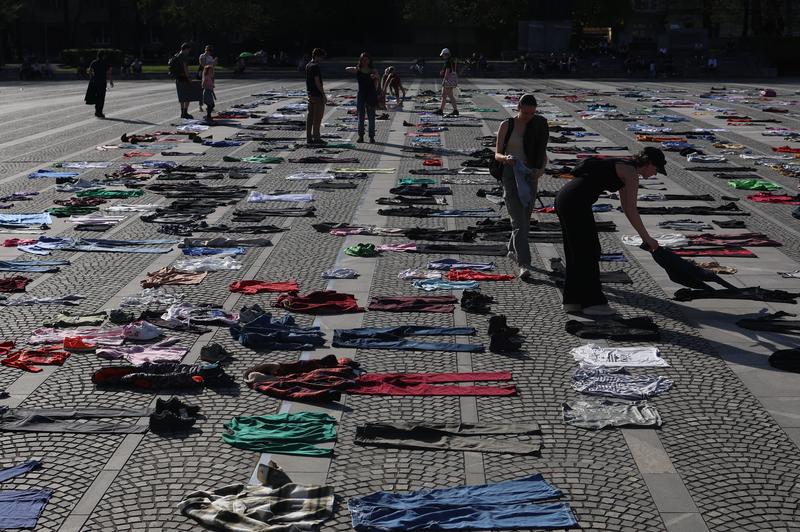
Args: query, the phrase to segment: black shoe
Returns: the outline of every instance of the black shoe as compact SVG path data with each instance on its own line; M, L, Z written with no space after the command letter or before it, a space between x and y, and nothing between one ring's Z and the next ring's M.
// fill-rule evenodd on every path
M448 116L452 117L456 117L459 116L459 112L457 111L453 111L453 112L448 115Z
M376 142L374 137L370 137L369 143L370 142L371 144L375 144Z
M403 121L403 126L406 127L412 127L416 125L407 121Z
M95 113L95 117L101 118L105 118L105 115L102 113Z
M363 135L359 135L361 136L358 136L357 141L358 143L362 143L364 142L364 138Z
M196 423L200 408L199 406L189 405L174 397L166 401L157 398L155 412L150 415L150 429L155 432L173 432L189 430Z
M507 336L500 334L491 336L489 350L494 353L508 353L519 352L522 346L522 341L518 339L512 339Z
M219 362L231 357L231 355L220 345L216 343L211 343L201 348L200 359L207 362Z
M507 319L505 315L497 315L490 318L489 323L488 334L491 336L501 335L508 336L513 336L519 333L519 328L513 327L507 325Z
M444 114L443 110L440 109L435 111L431 114L439 115L443 115Z
M318 145L323 145L323 146L328 144L328 142L323 140L322 138L318 138L315 140L315 144Z
M470 290L466 290L462 295L461 302L460 301L461 308L467 312L476 313L487 313L491 310L489 305L494 302L493 298L479 292Z
M193 116L191 115L187 112L184 117L185 118L189 119L193 119Z

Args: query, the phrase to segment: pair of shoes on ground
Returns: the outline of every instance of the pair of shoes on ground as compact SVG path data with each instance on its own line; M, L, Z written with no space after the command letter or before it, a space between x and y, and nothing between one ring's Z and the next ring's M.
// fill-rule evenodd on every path
M473 290L465 290L462 295L460 305L463 311L474 313L487 313L491 310L489 306L495 301L492 297Z
M105 118L105 115L102 113L95 113L95 117L101 118Z
M490 351L494 353L502 353L517 352L521 349L522 343L522 339L518 338L519 328L507 325L507 319L505 315L498 315L490 318L488 332L490 336Z
M579 304L563 304L562 306L564 311L568 313L582 313L588 316L612 316L618 313L607 304L595 305L584 307Z
M324 146L328 144L329 143L320 138L316 139L307 139L306 145L310 146Z
M199 406L190 405L185 403L174 397L168 400L157 399L155 411L150 416L150 429L155 432L172 432L189 430L195 424L200 410Z
M359 143L363 143L364 141L364 136L362 135L360 136L358 136L357 141ZM375 144L376 142L374 137L370 137L369 141L371 144Z

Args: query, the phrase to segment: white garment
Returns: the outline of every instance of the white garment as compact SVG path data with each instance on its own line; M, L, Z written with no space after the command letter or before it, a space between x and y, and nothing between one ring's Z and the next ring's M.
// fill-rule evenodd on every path
M177 259L172 266L178 271L189 273L206 272L228 270L238 270L242 268L242 263L229 256L204 256L200 257L184 257Z
M328 180L335 179L335 175L327 172L298 172L290 175L285 178L288 180Z
M60 163L60 168L75 168L79 169L98 168L107 168L111 166L113 162L93 162L81 161L79 162L68 162Z
M114 225L125 219L125 216L106 216L95 213L85 215L71 215L68 221L71 223L79 224L86 223L93 223Z
M776 272L780 275L785 278L800 278L800 268L799 270L795 270L791 272Z
M314 201L312 194L293 194L289 193L285 194L265 194L255 191L251 191L247 199L248 202L253 203L260 203L272 201L285 202L296 202L301 203Z
M156 204L115 204L104 208L104 210L114 212L148 212L154 210L160 206Z
M326 279L353 279L359 276L358 272L352 269L348 268L333 268L322 273L322 277Z
M652 346L611 348L599 346L595 344L587 344L572 349L570 353L576 361L585 366L624 367L665 367L669 366L666 360L660 357L658 349Z
M148 288L143 290L137 295L124 297L120 303L120 307L132 307L146 306L150 304L157 304L161 306L168 305L181 301L184 297L184 293L168 293L160 288Z
M442 273L437 271L429 271L424 268L412 268L401 271L398 275L398 278L403 279L442 279Z
M687 161L693 163L719 163L726 162L726 158L721 155L706 155L702 154L692 153L687 156Z
M683 247L688 244L688 239L685 235L676 233L672 234L669 233L665 234L657 234L651 235L658 243L661 246L670 248ZM620 240L625 244L631 246L640 246L643 242L642 238L637 235L623 235Z

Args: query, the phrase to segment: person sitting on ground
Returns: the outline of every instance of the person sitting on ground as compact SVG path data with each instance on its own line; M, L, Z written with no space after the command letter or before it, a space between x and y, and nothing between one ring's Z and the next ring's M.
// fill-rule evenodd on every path
M398 106L402 107L404 99L406 95L406 90L403 86L394 66L390 66L385 69L385 71L381 81L381 91L385 100L386 95L390 93L394 96ZM402 99L400 95L402 92Z

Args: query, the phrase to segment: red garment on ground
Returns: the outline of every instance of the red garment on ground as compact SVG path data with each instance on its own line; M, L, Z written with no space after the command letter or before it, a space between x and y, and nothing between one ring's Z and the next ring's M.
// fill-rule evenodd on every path
M715 238L710 236L706 237L689 237L687 246L726 246L749 247L782 247L781 243L768 238L757 237L736 239L726 238Z
M132 151L130 152L124 153L123 156L127 158L142 157L150 157L154 155L154 153L136 151Z
M794 196L783 194L774 194L767 192L762 192L752 195L748 195L747 198L755 202L794 205L800 205L800 196Z
M507 396L516 394L516 385L494 386L460 386L451 384L445 385L434 385L438 383L447 383L489 381L509 381L512 377L511 372L477 372L475 373L384 373L366 374L357 378L355 387L347 389L347 393L358 394L381 395L416 396Z
M355 385L355 380L359 374L358 363L346 358L337 358L333 355L327 355L321 359L311 360L302 360L290 363L267 363L254 366L245 370L245 380L251 388L275 398L302 401L339 401L342 391Z
M237 281L230 284L229 289L232 292L238 292L250 295L266 292L281 292L290 293L299 291L299 287L296 280L292 279L285 282L271 282L255 280L249 280Z
M289 294L282 294L273 304L273 306L286 309L293 312L316 314L330 314L364 312L364 308L359 306L355 297L351 294L337 292L333 290L324 290L320 291L314 291L305 295Z
M6 239L3 243L3 247L16 247L19 245L29 245L34 244L38 241L34 239L26 239L12 238L10 239Z
M779 147L773 147L772 150L779 153L783 153L800 154L800 148L794 148L787 146L781 146Z
M555 207L553 206L546 206L544 207L536 208L535 207L534 212L541 213L545 213L552 214L556 212Z
M442 162L441 159L427 159L423 161L423 166L442 166Z
M751 251L743 248L735 247L718 247L720 248L700 249L672 249L671 251L677 255L686 256L698 256L721 257L736 257L757 258L757 255Z
M0 355L6 354L6 358L0 360L0 364L31 372L39 372L43 370L37 365L62 365L70 355L70 353L63 351L60 346L50 346L34 349L23 349L12 352L3 351L3 347L10 343L13 348L13 343L6 342L0 345Z
M514 275L506 274L493 274L467 269L460 269L456 270L451 270L447 272L447 279L453 281L466 281L470 280L481 281L506 281L514 279Z
M26 286L33 280L30 278L18 275L0 278L0 292L10 293L21 292L25 292Z

